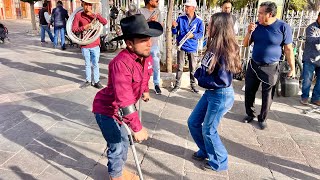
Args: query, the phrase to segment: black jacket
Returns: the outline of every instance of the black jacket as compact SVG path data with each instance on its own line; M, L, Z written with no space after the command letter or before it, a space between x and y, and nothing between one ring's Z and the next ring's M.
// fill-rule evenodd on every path
M48 25L48 24L45 18L44 13L47 12L48 12L46 8L42 8L39 12L39 21L41 25Z
M55 28L57 27L59 28L64 27L65 29L66 25L66 22L69 17L68 14L67 10L66 10L61 6L57 6L57 7L53 9L51 17L51 24L52 22Z

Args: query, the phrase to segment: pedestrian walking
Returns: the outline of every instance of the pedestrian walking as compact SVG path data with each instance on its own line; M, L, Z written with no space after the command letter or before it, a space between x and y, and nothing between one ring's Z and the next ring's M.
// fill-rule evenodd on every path
M93 102L93 112L103 136L107 143L108 170L111 180L116 180L129 179L124 176L130 176L131 179L138 179L137 176L123 169L123 167L127 159L127 155L129 143L128 134L123 123L125 123L131 128L134 137L136 141L140 142L148 138L147 130L143 127L141 122L135 105L141 97L145 101L149 101L150 97L149 93L148 82L152 73L152 58L150 52L152 45L151 37L156 37L161 35L163 31L161 24L155 21L147 22L143 15L137 14L120 20L120 24L123 32L122 36L117 37L112 40L120 40L124 39L127 46L127 48L121 51L109 64L108 83L107 87L99 91L96 95Z
M313 89L311 99L311 103L320 106L320 12L316 21L317 22L314 22L307 27L306 32L306 36L305 47L303 55L303 62L302 85L302 91L301 100L300 102L306 106L309 102L309 95L312 82L314 77L314 73L315 73L316 81L315 85Z
M277 10L277 5L273 2L268 1L260 4L258 11L258 22L249 24L248 29L243 42L244 47L248 47L252 43L254 43L252 54L252 58L249 62L245 78L245 107L247 116L242 120L246 123L249 123L256 117L254 104L257 91L262 81L262 102L260 114L258 117L258 124L261 129L265 129L267 125L266 122L268 113L271 106L274 93L271 92L277 81L279 73L279 63L282 52L283 49L291 70L288 74L288 76L295 76L295 68L292 41L292 31L290 26L283 21L276 18Z
M100 50L100 38L97 38L95 41L89 44L81 46L82 55L84 56L85 62L86 82L81 86L83 87L87 87L91 85L99 89L103 88L103 87L100 82L99 64ZM96 19L105 26L107 24L107 20L104 18L99 14L94 14L92 8L93 4L100 3L100 1L98 0L83 0L82 2L83 12L79 12L75 15L72 26L72 31L76 33L83 33L89 29L91 28L91 22ZM95 82L92 82L91 75L91 64L92 62L93 70L93 81Z
M53 24L54 28L54 47L56 48L58 45L58 37L60 33L61 45L61 49L64 50L66 49L65 44L66 23L66 22L68 18L69 18L67 10L63 8L63 4L62 1L58 1L57 3L57 7L52 10L51 20L51 24Z
M156 94L160 94L162 93L159 85L160 83L160 62L161 56L159 43L159 39L158 37L154 37L153 39L152 37L152 43L151 54L153 61L153 76L154 90ZM154 21L158 22L162 24L162 19L160 10L158 8L159 4L159 0L145 0L145 7L139 9L137 13L141 13L147 20L148 21Z
M197 93L200 91L196 87L196 82L194 76L194 74L197 64L195 57L195 54L197 50L198 44L198 40L203 37L204 33L204 27L203 20L197 15L196 15L195 11L197 4L196 0L186 0L186 3L184 3L185 9L185 14L178 17L177 21L173 21L172 26L172 33L177 34L177 38L178 46L181 46L181 49L178 48L177 55L177 62L178 66L176 74L176 82L174 87L171 92L173 93L177 92L180 88L181 84L181 79L183 71L183 68L185 64L185 56L186 54L189 62L190 79L191 89L193 93ZM183 39L187 40L182 44Z
M188 124L189 130L193 139L198 146L199 150L193 154L193 158L201 161L208 159L202 166L203 170L223 171L228 169L228 153L220 138L217 130L220 122L225 114L232 108L234 101L234 92L232 84L232 74L240 71L241 65L240 60L239 47L235 35L233 27L233 20L231 14L219 12L213 15L209 24L208 46L204 56L201 62L201 66L196 70L195 75L198 81L198 85L206 89L203 95L192 112L188 120Z
M48 4L45 2L44 1L42 9L39 11L39 15L40 31L41 43L46 43L45 38L45 31L48 34L51 41L52 42L54 42L54 38L51 32L50 27L50 15L48 13Z

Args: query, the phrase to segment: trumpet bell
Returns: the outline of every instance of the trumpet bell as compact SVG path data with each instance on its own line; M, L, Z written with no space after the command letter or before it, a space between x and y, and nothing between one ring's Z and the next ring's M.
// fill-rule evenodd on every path
M69 37L72 41L73 42L80 45L87 45L95 41L99 38L102 33L103 29L103 25L97 20L96 19L91 22L91 26L88 30L83 33L79 34L76 34L72 32L72 26L75 16L78 12L83 12L83 8L81 7L79 7L71 14L66 24L66 30Z

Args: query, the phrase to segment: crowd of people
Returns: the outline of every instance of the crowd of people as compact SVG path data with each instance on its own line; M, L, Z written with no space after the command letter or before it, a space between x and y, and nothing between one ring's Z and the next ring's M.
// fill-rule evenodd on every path
M141 142L148 139L148 133L142 124L135 105L140 98L146 102L150 100L148 81L153 73L154 92L161 95L160 82L160 50L158 37L163 33L163 24L161 14L158 8L159 0L145 0L145 7L138 9L119 22L124 34L112 40L124 40L126 48L120 51L109 64L108 84L104 89L99 80L99 52L100 39L87 45L81 46L83 56L85 60L86 80L84 87L92 86L101 89L96 95L93 102L93 110L96 120L107 143L108 170L111 180L121 180L129 177L139 179L135 175L123 169L127 156L129 144L128 135L123 125L124 122L130 127L137 142ZM172 22L172 32L177 35L178 49L176 80L175 85L171 92L176 93L180 88L185 56L189 62L190 80L191 91L199 94L198 85L206 90L189 117L187 124L192 137L198 147L198 151L194 152L192 158L203 162L202 170L224 171L228 169L228 153L221 140L217 130L220 122L225 114L232 108L234 100L234 92L232 84L233 74L241 71L240 50L236 36L238 32L238 23L235 17L231 13L232 5L231 1L227 0L222 3L222 12L213 14L207 27L205 27L203 21L195 12L197 5L196 0L185 0L185 13ZM287 77L295 77L295 67L293 51L293 40L291 27L285 22L277 18L277 5L273 2L267 1L260 4L258 11L258 21L249 24L243 42L244 46L250 46L253 42L253 52L246 71L245 84L245 108L247 116L243 119L243 123L251 123L257 117L259 127L263 131L267 126L268 113L270 109L274 95L273 91L279 75L279 62L283 51L290 67ZM309 93L314 71L318 77L320 70L320 13L318 19L307 28L306 35L306 50L303 57L303 68L301 104L309 104ZM46 5L40 12L41 34L41 41L44 42L44 31L48 32L51 40L57 46L56 33L64 34L65 22L68 17L60 3L55 10L54 8L50 22L47 18ZM81 33L90 27L90 22L95 18L105 25L108 21L99 15L94 15L92 11L92 5L100 0L83 0L82 4L84 11L76 14L72 28L73 32ZM208 38L207 47L199 67L194 57L198 44L198 39L202 38L205 34ZM311 103L320 105L320 81L317 77L311 98ZM254 104L260 83L262 87L262 102L260 114L256 115ZM55 37L50 33L49 26L54 21ZM91 63L93 67L94 82L91 81ZM63 39L61 39L62 50L64 48Z

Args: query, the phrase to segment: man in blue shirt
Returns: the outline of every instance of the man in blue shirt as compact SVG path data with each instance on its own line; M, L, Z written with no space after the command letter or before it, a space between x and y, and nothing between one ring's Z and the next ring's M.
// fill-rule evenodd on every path
M288 74L288 76L295 76L295 68L292 41L292 31L289 25L283 21L276 18L277 8L276 3L268 1L261 3L258 12L258 23L251 23L248 27L248 31L244 39L244 46L246 47L253 43L254 43L252 57L248 65L245 81L245 106L247 115L244 119L245 124L252 121L256 115L254 105L256 93L262 81L262 102L260 114L258 117L258 123L260 128L263 129L266 127L266 121L268 112L272 103L273 96L272 89L275 85L278 78L279 70L279 63L283 48L291 70Z
M186 41L181 47L181 49L178 49L177 55L177 59L178 67L176 75L176 83L174 87L171 92L173 93L177 92L180 88L183 70L185 55L186 53L188 58L189 63L190 77L191 90L195 93L200 92L196 88L196 84L194 74L197 64L196 60L195 60L194 56L197 50L198 44L198 40L203 37L204 31L204 27L203 22L201 18L195 14L195 11L197 4L196 0L186 0L185 7L185 14L178 17L177 21L173 21L172 26L172 33L177 35L177 42L179 43L188 32L190 32L193 27L195 28L193 32L188 36Z
M308 104L310 88L312 83L314 71L316 74L316 83L314 87L311 99L311 103L315 104L319 106L320 106L320 77L319 79L320 73L320 12L316 21L308 26L306 30L306 39L304 52L303 56L303 60L302 87L301 103L305 105L307 105Z

